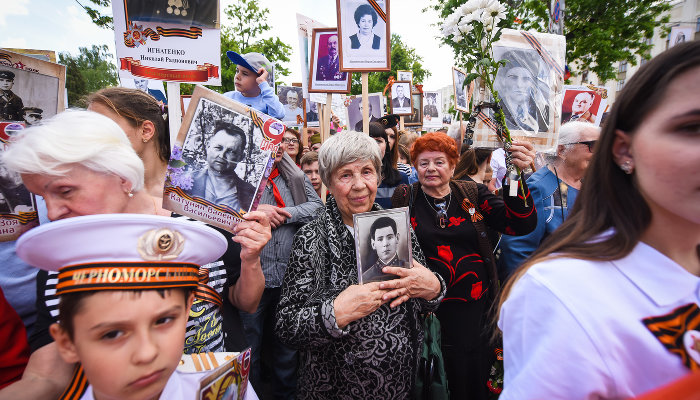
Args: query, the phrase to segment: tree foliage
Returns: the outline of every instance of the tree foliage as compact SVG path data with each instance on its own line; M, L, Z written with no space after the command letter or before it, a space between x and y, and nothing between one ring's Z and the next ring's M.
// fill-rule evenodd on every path
M652 46L646 40L653 38L655 28L661 28L666 32L665 24L669 21L670 2L661 0L565 0L564 32L566 39L566 62L574 74L587 70L594 72L603 83L616 77L615 62L626 61L632 65L636 65L638 56L647 57ZM516 5L515 13L522 22L521 29L547 32L549 0L525 0ZM467 0L435 0L431 6L444 18Z
M87 94L109 86L116 86L118 83L116 66L113 61L113 56L107 45L94 45L90 48L80 47L78 56L73 56L68 53L59 53L59 63L63 64L67 66L67 83L69 98L69 105L74 106L85 107L84 102L82 98Z
M109 29L113 29L113 17L109 15L105 15L101 13L98 9L92 7L84 4L79 0L75 0L85 11L95 24L99 27ZM88 1L96 6L105 7L111 7L111 0L86 0Z
M382 92L386 85L390 76L397 77L397 70L408 70L413 71L413 84L420 84L432 74L423 67L422 63L423 58L416 53L415 49L404 43L399 34L392 34L391 39L391 71L381 72L370 72L368 75L368 87L369 93L378 92ZM361 80L361 73L353 73L351 90L351 94L358 95L362 93Z

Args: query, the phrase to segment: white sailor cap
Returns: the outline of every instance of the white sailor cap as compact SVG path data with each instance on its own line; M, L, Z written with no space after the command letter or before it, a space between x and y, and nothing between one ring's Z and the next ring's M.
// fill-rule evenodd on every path
M59 271L59 280L57 286L57 295L68 293L101 290L137 290L197 287L199 266L216 261L227 249L227 239L218 232L202 224L190 221L160 216L136 214L102 214L76 217L53 222L34 228L21 236L17 242L16 254L28 264L49 271Z

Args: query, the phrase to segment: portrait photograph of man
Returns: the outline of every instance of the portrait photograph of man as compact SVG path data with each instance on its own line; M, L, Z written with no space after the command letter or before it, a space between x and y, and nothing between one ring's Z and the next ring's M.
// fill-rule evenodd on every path
M455 103L455 109L459 111L468 112L469 110L468 108L467 89L465 86L466 74L462 71L458 69L453 67L453 83Z
M12 90L15 83L16 74L12 71L8 70L0 70L0 120L9 121L23 121L23 109L24 107L23 100Z
M313 30L312 38L311 61L311 71L308 83L309 93L350 93L351 73L340 71L340 63L339 40L336 28L317 28Z
M410 233L408 226L408 208L397 208L399 209L386 210L354 215L354 223L358 262L359 283L364 283L394 279L396 275L384 273L382 269L386 266L392 266L409 268L411 264Z
M347 107L347 114L348 126L356 131L361 132L363 129L363 108L361 96L357 96L351 99ZM376 121L381 117L382 103L382 93L371 93L368 97L368 113L370 122Z
M413 113L409 116L405 117L405 126L418 126L422 125L423 118L422 109L422 93L412 93L412 107Z
M578 86L570 85L564 87L564 93L561 111L561 124L573 121L582 121L591 123L597 126L601 123L603 113L607 105L607 96L603 97L606 92L604 87L586 86Z
M425 93L425 104L423 110L424 116L429 116L433 118L437 118L439 113L437 103L437 97L438 93L434 92L429 93Z
M303 90L301 87L283 86L279 85L278 88L278 97L283 106L285 114L282 120L294 124L298 123L298 117L303 121L304 113L302 106L303 98Z
M393 114L404 115L409 115L412 113L411 104L411 99L410 82L395 82L391 87L391 110Z

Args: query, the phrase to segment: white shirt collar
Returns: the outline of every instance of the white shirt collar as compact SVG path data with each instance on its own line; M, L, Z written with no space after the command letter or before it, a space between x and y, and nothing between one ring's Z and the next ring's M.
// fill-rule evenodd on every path
M693 275L684 268L657 250L643 242L639 242L634 250L623 259L612 261L614 266L659 307L671 305L691 296L697 291L696 298L700 297L700 277Z

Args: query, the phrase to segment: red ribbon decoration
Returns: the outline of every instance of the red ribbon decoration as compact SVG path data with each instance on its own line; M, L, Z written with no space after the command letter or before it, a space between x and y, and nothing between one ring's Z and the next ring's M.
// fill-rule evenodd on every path
M273 178L275 178L279 175L279 171L276 166L271 173L268 179L268 182L270 182L272 186L273 191L273 195L275 199L277 207L284 208L285 204L280 192L279 191L276 185L273 180Z
M175 82L207 82L211 77L218 78L219 76L218 67L209 63L202 65L197 65L195 70L180 70L143 66L139 60L134 60L132 57L120 58L120 69L130 71L133 75L147 78Z

